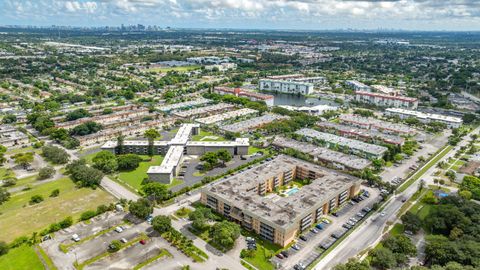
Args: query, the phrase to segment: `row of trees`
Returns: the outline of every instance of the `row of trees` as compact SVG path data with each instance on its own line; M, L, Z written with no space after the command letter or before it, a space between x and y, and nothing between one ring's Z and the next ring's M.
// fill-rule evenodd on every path
M107 174L112 173L116 171L128 171L136 169L143 160L140 156L134 154L130 154L120 155L117 156L109 151L102 151L98 153L92 160L94 168L98 169Z

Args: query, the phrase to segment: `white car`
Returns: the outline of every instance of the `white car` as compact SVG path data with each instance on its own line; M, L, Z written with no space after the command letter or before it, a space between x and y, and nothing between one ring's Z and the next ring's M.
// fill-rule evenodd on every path
M382 217L386 215L386 213L385 212L381 212L381 215Z
M74 234L73 236L72 234L72 240L76 241L74 242L79 242L80 240L80 236L79 238L78 234Z
M119 226L115 228L115 230L118 234L119 233L123 232L123 229Z

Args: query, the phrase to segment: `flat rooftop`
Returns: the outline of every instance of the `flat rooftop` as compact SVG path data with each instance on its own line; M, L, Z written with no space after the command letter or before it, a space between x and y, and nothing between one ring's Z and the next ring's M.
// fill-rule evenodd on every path
M343 137L332 134L317 131L313 129L304 128L297 131L296 130L296 134L302 135L308 137L335 144L357 150L367 153L379 156L384 154L388 149L385 147L367 143L356 140Z
M336 171L284 155L279 155L270 161L238 173L218 182L216 182L204 188L204 192L216 196L247 213L263 221L267 221L285 229L298 225L298 220L311 211L322 206L326 202L338 194L349 189L352 185L361 181L360 179L349 175L342 174ZM317 178L313 180L311 184L304 186L297 192L287 197L282 197L274 193L263 196L257 193L256 188L259 184L283 172L290 172L295 169L299 167L316 172Z
M199 125L197 124L183 124L179 129L175 136L170 142L170 144L179 145L185 145L189 139L193 129L195 128L199 128Z
M189 101L188 101L177 103L159 106L159 110L166 112L173 110L194 106L197 106L211 102L209 99L201 98L198 99Z
M203 107L195 108L183 111L179 111L174 113L174 115L184 118L198 115L217 111L222 110L234 108L234 106L230 104L223 103L220 103L216 104Z
M317 126L327 129L332 130L336 130L340 132L345 133L354 134L361 137L370 138L378 138L385 142L395 144L402 144L406 141L404 138L399 136L382 133L374 130L359 128L347 125L345 125L329 122L317 122Z
M182 146L171 146L167 152L160 166L152 166L148 168L147 174L153 174L164 173L169 174L170 172L171 174L174 169L180 162L183 155L184 147Z
M387 108L386 111L391 113L402 114L411 116L416 117L420 119L429 119L435 121L447 122L460 124L464 122L461 118L457 117L442 115L438 114L426 113L418 111L402 109L400 108Z
M272 122L276 120L286 119L290 118L288 116L284 116L276 114L264 114L264 115L257 117L251 118L243 121L237 122L219 127L223 130L233 132L242 132L254 129L258 127Z
M416 130L406 125L397 123L393 123L381 120L371 117L364 117L356 115L350 114L344 114L339 116L340 121L350 123L356 124L364 126L368 128L377 128L400 132L402 133L413 134L417 133Z
M229 111L221 114L213 115L208 117L196 119L195 121L202 124L212 124L224 121L230 119L246 115L257 113L259 111L248 108L244 108L239 110Z
M331 150L327 148L315 145L310 143L298 141L293 139L287 138L280 136L276 136L272 144L279 147L284 148L290 148L298 151L304 153L312 155L317 157L322 160L328 160L328 161L344 165L344 166L358 170L362 170L366 168L371 165L371 161L354 155L350 155L335 151Z

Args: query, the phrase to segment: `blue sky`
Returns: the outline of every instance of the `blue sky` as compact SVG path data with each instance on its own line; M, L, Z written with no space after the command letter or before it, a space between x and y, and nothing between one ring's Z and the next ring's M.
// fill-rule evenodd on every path
M480 0L390 0L386 1L372 0L78 0L74 1L56 0L0 0L0 25L37 25L112 26L123 24L139 24L192 28L295 29L321 30L328 29L380 29L431 30L480 30Z

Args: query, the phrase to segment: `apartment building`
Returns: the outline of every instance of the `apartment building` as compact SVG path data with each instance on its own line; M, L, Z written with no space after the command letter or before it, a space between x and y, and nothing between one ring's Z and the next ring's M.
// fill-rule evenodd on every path
M324 166L333 167L337 169L344 170L363 170L371 165L371 161L354 155L345 154L341 152L334 151L327 148L315 145L311 143L304 142L280 136L276 136L273 141L272 144L275 148L280 149L293 149L300 152L308 155L314 162Z
M21 146L25 145L29 143L29 140L27 135L17 130L13 125L3 124L1 125L0 126L0 145L2 145L6 147L14 147Z
M304 128L294 132L298 135L300 135L308 139L317 141L320 144L330 148L340 148L348 151L353 154L367 158L371 158L376 159L384 157L382 156L389 150L385 147L381 146L343 137L332 134L317 131L313 129Z
M173 115L184 119L194 119L200 117L205 117L213 114L217 114L234 109L234 105L225 103L219 103L217 104L211 105L203 107L195 108L174 112Z
M166 155L159 166L151 166L147 172L147 174L151 180L158 181L162 183L169 184L177 176L180 165L183 161L184 155L202 155L207 152L216 151L223 149L227 150L233 155L248 155L249 142L248 138L238 138L234 141L191 141L192 135L198 135L201 127L197 124L183 124L176 133L175 137L168 141L153 141L153 155ZM101 148L116 154L125 154L130 153L144 155L148 154L149 145L147 140L128 140L123 142L122 151L119 150L118 141L107 141Z
M259 111L248 108L242 108L242 109L231 111L226 112L221 114L218 114L203 118L199 118L195 120L195 122L206 125L215 124L228 120L245 116L259 113L257 112Z
M364 117L356 115L348 114L344 114L339 116L340 123L358 127L360 128L373 130L388 134L408 136L414 135L418 132L415 129L403 124L389 122L370 117Z
M297 94L308 95L312 93L314 89L314 83L281 80L265 79L261 79L259 82L259 89L263 91L269 91L285 93L290 94Z
M356 91L364 91L369 92L371 91L371 87L358 81L354 80L348 80L344 82L346 83L345 84L351 87Z
M253 92L249 90L241 88L219 87L215 87L214 92L221 95L230 94L234 95L238 97L244 97L250 99L248 100L257 101L261 101L265 102L267 106L273 106L274 104L274 96L260 93Z
M201 106L206 104L211 103L211 100L203 98L199 98L199 99L192 100L178 103L169 104L165 104L157 107L157 109L163 112L169 113L170 112L183 109L187 109Z
M418 119L424 123L435 122L439 122L444 123L450 128L457 128L461 126L463 122L462 118L457 117L442 115L438 114L426 113L418 111L409 110L397 108L387 108L385 111L385 115L393 116L394 115L398 115L402 119L413 117Z
M347 175L304 161L284 155L279 155L270 161L238 173L217 182L213 183L202 189L201 196L201 202L215 211L240 224L246 229L254 232L264 239L284 247L293 241L297 235L319 222L322 217L357 194L360 189L361 180L355 177ZM312 183L296 189L292 188L281 196L278 192L282 187L286 188L294 179L311 179Z
M405 140L403 137L383 133L373 130L366 129L345 125L329 122L318 122L317 125L320 129L324 131L342 136L356 139L376 144L381 143L386 143L395 145L400 146L404 144Z
M242 121L220 126L220 129L224 131L232 132L236 133L237 132L242 133L240 132L245 132L253 130L261 127L265 125L274 121L281 120L290 119L288 118L290 117L281 115L268 113L261 116L252 118Z
M105 126L110 126L112 127L120 125L124 122L129 122L135 120L139 120L148 115L149 115L149 110L146 108L139 108L132 110L126 111L122 111L110 114L90 117L81 118L73 121L61 122L56 124L56 127L59 128L70 129L87 122L91 121L99 123Z
M355 91L355 101L362 103L372 104L381 107L390 107L410 109L416 109L418 106L418 99L414 98L407 97L401 96L394 96L386 94L369 92L363 91Z

